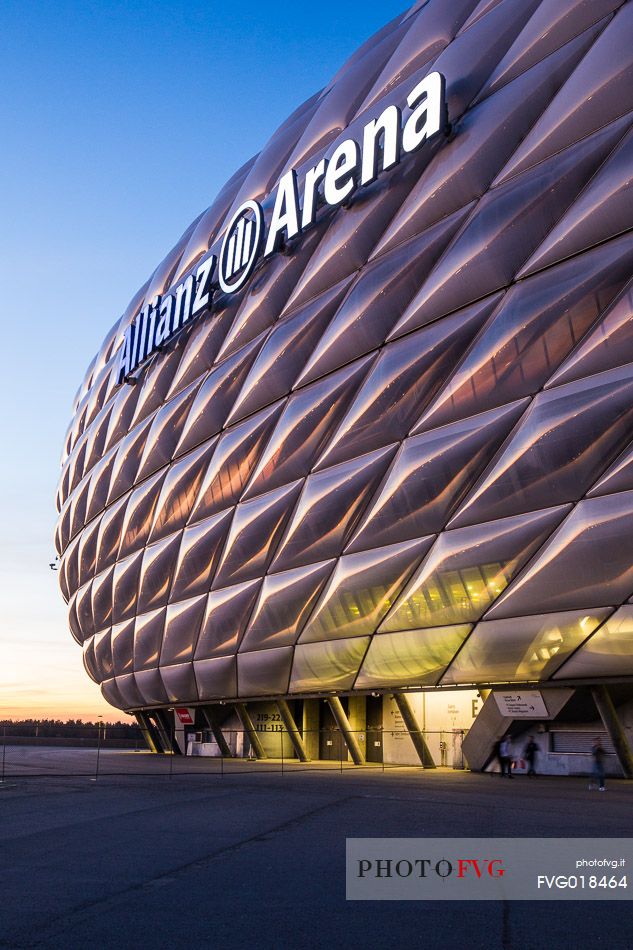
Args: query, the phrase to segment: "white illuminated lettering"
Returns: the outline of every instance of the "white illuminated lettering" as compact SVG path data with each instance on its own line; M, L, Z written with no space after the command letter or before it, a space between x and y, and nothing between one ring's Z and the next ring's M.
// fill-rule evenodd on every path
M326 169L328 164L326 159L321 159L316 166L308 170L305 177L302 214L301 229L304 230L308 227L313 224L316 219L317 205L317 187L325 175Z
M365 123L358 139L348 138L340 142L329 159L323 158L305 172L302 197L299 195L296 169L289 169L279 180L267 235L263 208L258 200L245 200L235 211L225 227L218 256L210 254L190 273L164 297L157 296L143 307L125 333L118 365L118 383L125 381L138 365L163 346L192 319L211 306L217 291L228 296L242 289L262 257L267 258L316 223L318 208L335 208L350 199L357 187L371 184L383 172L396 166L403 155L414 151L438 132L449 130L444 77L438 72L432 72L413 88L406 99L410 112L404 123L401 109L394 104L389 105L375 118ZM223 306L225 297L218 302Z
M288 240L295 236L299 233L297 179L295 170L290 170L281 179L278 186L276 198L264 252L264 256L268 256L273 253L284 240ZM282 233L285 232L285 239Z
M150 308L147 325L147 332L145 352L147 356L152 353L156 347L155 341L156 321L162 296L158 295L153 300Z
M192 306L194 282L193 275L189 275L176 289L175 294L175 304L173 320L172 332L184 324L190 319Z
M132 356L133 346L134 326L130 325L126 329L120 356L117 383L120 383L125 380L132 370Z
M215 255L211 255L204 260L198 268L196 274L196 291L192 307L192 316L197 314L209 304L210 300L210 288L212 272L216 261Z
M427 139L447 126L447 117L443 76L437 72L433 72L416 85L407 98L407 103L413 110L405 124L402 136L402 147L405 152L409 153L415 150Z
M133 346L131 360L131 368L133 369L138 365L142 358L139 356L143 333L143 328L147 311L149 307L149 304L146 305L136 318L135 323L134 341Z
M137 321L137 342L135 350L135 365L141 363L145 358L148 352L147 341L148 321L151 305L147 304L142 311Z
M391 105L381 113L379 117L365 125L363 133L363 150L361 176L361 185L369 184L377 178L378 174L379 142L382 135L382 171L389 169L398 163L401 114L399 109L395 105Z
M155 339L155 343L156 347L160 347L165 343L172 333L171 321L172 317L174 302L173 296L169 293L161 302L159 313L159 321L156 328Z
M330 159L324 178L324 196L327 203L331 205L341 204L354 190L356 183L355 179L360 158L360 150L357 142L351 139L346 139L335 150Z

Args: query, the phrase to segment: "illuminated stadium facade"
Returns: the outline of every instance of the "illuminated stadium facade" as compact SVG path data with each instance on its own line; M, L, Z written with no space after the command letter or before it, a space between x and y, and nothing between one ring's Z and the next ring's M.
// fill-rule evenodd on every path
M357 761L371 754L364 733L384 723L387 698L413 734L419 726L410 691L444 690L485 699L491 687L543 696L549 720L586 687L608 728L604 703L633 680L633 203L629 178L633 152L633 4L607 0L553 4L536 0L428 0L395 19L355 53L325 88L297 109L187 230L108 333L79 390L64 450L56 543L73 636L83 646L85 667L112 705L133 712L165 747L168 709L184 707L221 742L221 722L234 710L260 754L251 711L276 707L301 757L301 734L323 727L324 702ZM485 739L513 719L507 710Z

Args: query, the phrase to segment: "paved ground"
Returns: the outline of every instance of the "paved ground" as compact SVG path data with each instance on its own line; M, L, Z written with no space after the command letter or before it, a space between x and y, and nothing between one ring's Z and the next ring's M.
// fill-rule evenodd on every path
M344 859L346 836L632 836L633 783L613 781L605 794L590 793L583 780L550 778L508 780L464 772L367 769L280 771L278 762L223 774L203 771L219 764L175 761L171 779L165 759L138 754L102 753L99 782L91 781L94 751L50 750L23 758L20 776L11 752L13 776L0 789L0 947L178 950L197 946L235 950L300 950L304 948L457 948L519 950L608 947L617 950L631 947L632 915L629 903L467 903L345 902ZM82 775L63 776L70 766Z

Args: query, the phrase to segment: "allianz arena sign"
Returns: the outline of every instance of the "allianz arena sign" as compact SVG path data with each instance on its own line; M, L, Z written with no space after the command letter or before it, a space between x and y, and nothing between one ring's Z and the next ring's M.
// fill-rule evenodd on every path
M318 210L338 207L351 199L357 190L374 182L381 173L395 167L407 155L415 152L429 139L449 128L444 76L433 71L413 87L406 99L406 111L392 104L364 126L358 140L350 136L339 143L329 158L322 158L304 174L300 190L297 171L292 168L283 175L277 186L271 220L266 228L262 204L252 199L244 202L233 215L225 231L219 255L209 254L173 289L166 294L157 296L143 307L127 329L121 349L117 382L129 381L130 375L154 353L167 343L189 323L211 307L216 292L228 296L242 288L259 261L268 259L289 241L301 235L315 223Z

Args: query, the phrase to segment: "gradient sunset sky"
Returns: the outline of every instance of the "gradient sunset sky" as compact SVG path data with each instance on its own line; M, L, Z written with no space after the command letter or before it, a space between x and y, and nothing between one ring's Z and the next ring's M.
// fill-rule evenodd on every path
M228 177L260 148L293 109L325 84L360 43L406 7L406 3L321 0L313 4L273 2L86 2L4 0L0 36L0 116L4 144L0 152L2 308L3 314L2 432L0 581L0 717L125 718L104 701L83 669L81 651L68 632L66 609L49 563L54 557L55 494L61 449L75 391L100 342L132 296L195 216L209 205Z

